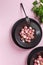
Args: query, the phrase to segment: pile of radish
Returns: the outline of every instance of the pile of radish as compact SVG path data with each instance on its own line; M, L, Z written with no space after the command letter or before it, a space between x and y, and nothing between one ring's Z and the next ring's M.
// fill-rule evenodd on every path
M34 60L34 65L43 65L43 59L41 55L39 55L37 59Z
M34 39L35 30L31 27L24 26L21 30L20 33L21 38L22 42L29 42L27 43L31 42L32 39Z

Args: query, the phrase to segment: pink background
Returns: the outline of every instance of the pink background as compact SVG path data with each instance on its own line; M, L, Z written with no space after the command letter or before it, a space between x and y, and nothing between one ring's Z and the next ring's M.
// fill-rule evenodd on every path
M33 6L32 3L34 0L0 0L0 65L26 65L27 57L30 52L33 48L29 50L28 48L28 50L22 49L15 45L12 39L11 34L11 29L14 23L18 20L24 17L25 17L23 12L21 11L20 6L21 1L22 2L26 11L26 12L28 16L35 19L33 14L31 10L32 6ZM40 43L41 44L39 44L35 47L43 46L43 37ZM42 26L43 26L43 25L42 24Z

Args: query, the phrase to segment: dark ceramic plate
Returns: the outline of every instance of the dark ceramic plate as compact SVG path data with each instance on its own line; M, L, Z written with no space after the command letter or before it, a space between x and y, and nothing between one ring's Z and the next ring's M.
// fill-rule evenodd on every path
M27 49L35 47L40 41L42 37L42 30L39 24L40 23L38 23L34 20L30 18L30 22L31 20L30 25L30 26L36 30L35 38L29 43L25 42L22 42L20 38L21 38L19 34L21 29L26 25L27 26L29 26L27 22L26 23L26 18L23 18L19 20L13 25L11 34L12 36L12 38L16 45L17 45L22 48Z
M34 60L37 59L38 55L41 55L43 58L43 47L37 47L39 48L35 48L29 55L27 61L27 65L34 65Z

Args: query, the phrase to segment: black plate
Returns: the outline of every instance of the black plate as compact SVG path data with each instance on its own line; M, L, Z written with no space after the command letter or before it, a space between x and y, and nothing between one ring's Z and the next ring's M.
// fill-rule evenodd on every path
M42 37L42 30L39 24L34 20L30 18L30 22L31 20L30 25L30 26L36 30L36 34L35 38L30 42L32 43L25 43L20 40L20 34L19 36L20 31L25 25L29 26L27 22L26 23L26 18L23 18L19 20L13 25L12 30L12 38L15 43L16 44L20 47L25 49L32 48L37 45L40 41Z
M29 55L27 61L27 65L34 65L34 59L35 59L39 56L37 55L41 55L43 58L43 47L37 47L39 48L35 48Z

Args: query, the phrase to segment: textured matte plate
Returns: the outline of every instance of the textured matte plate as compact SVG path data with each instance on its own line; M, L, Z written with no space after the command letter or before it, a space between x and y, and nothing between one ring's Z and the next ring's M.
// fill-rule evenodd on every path
M39 56L37 55L41 55L43 58L43 47L39 47L37 48L36 48L32 51L31 52L28 57L27 61L27 65L34 65L34 59L35 59Z
M12 33L12 38L15 43L16 44L20 47L26 49L35 47L40 41L42 37L42 30L39 24L34 20L30 18L30 22L31 20L30 25L30 26L36 30L36 34L34 39L29 43L23 42L20 40L20 34L19 36L20 31L25 25L29 26L27 22L26 23L26 18L24 18L19 20L13 25L11 35Z

